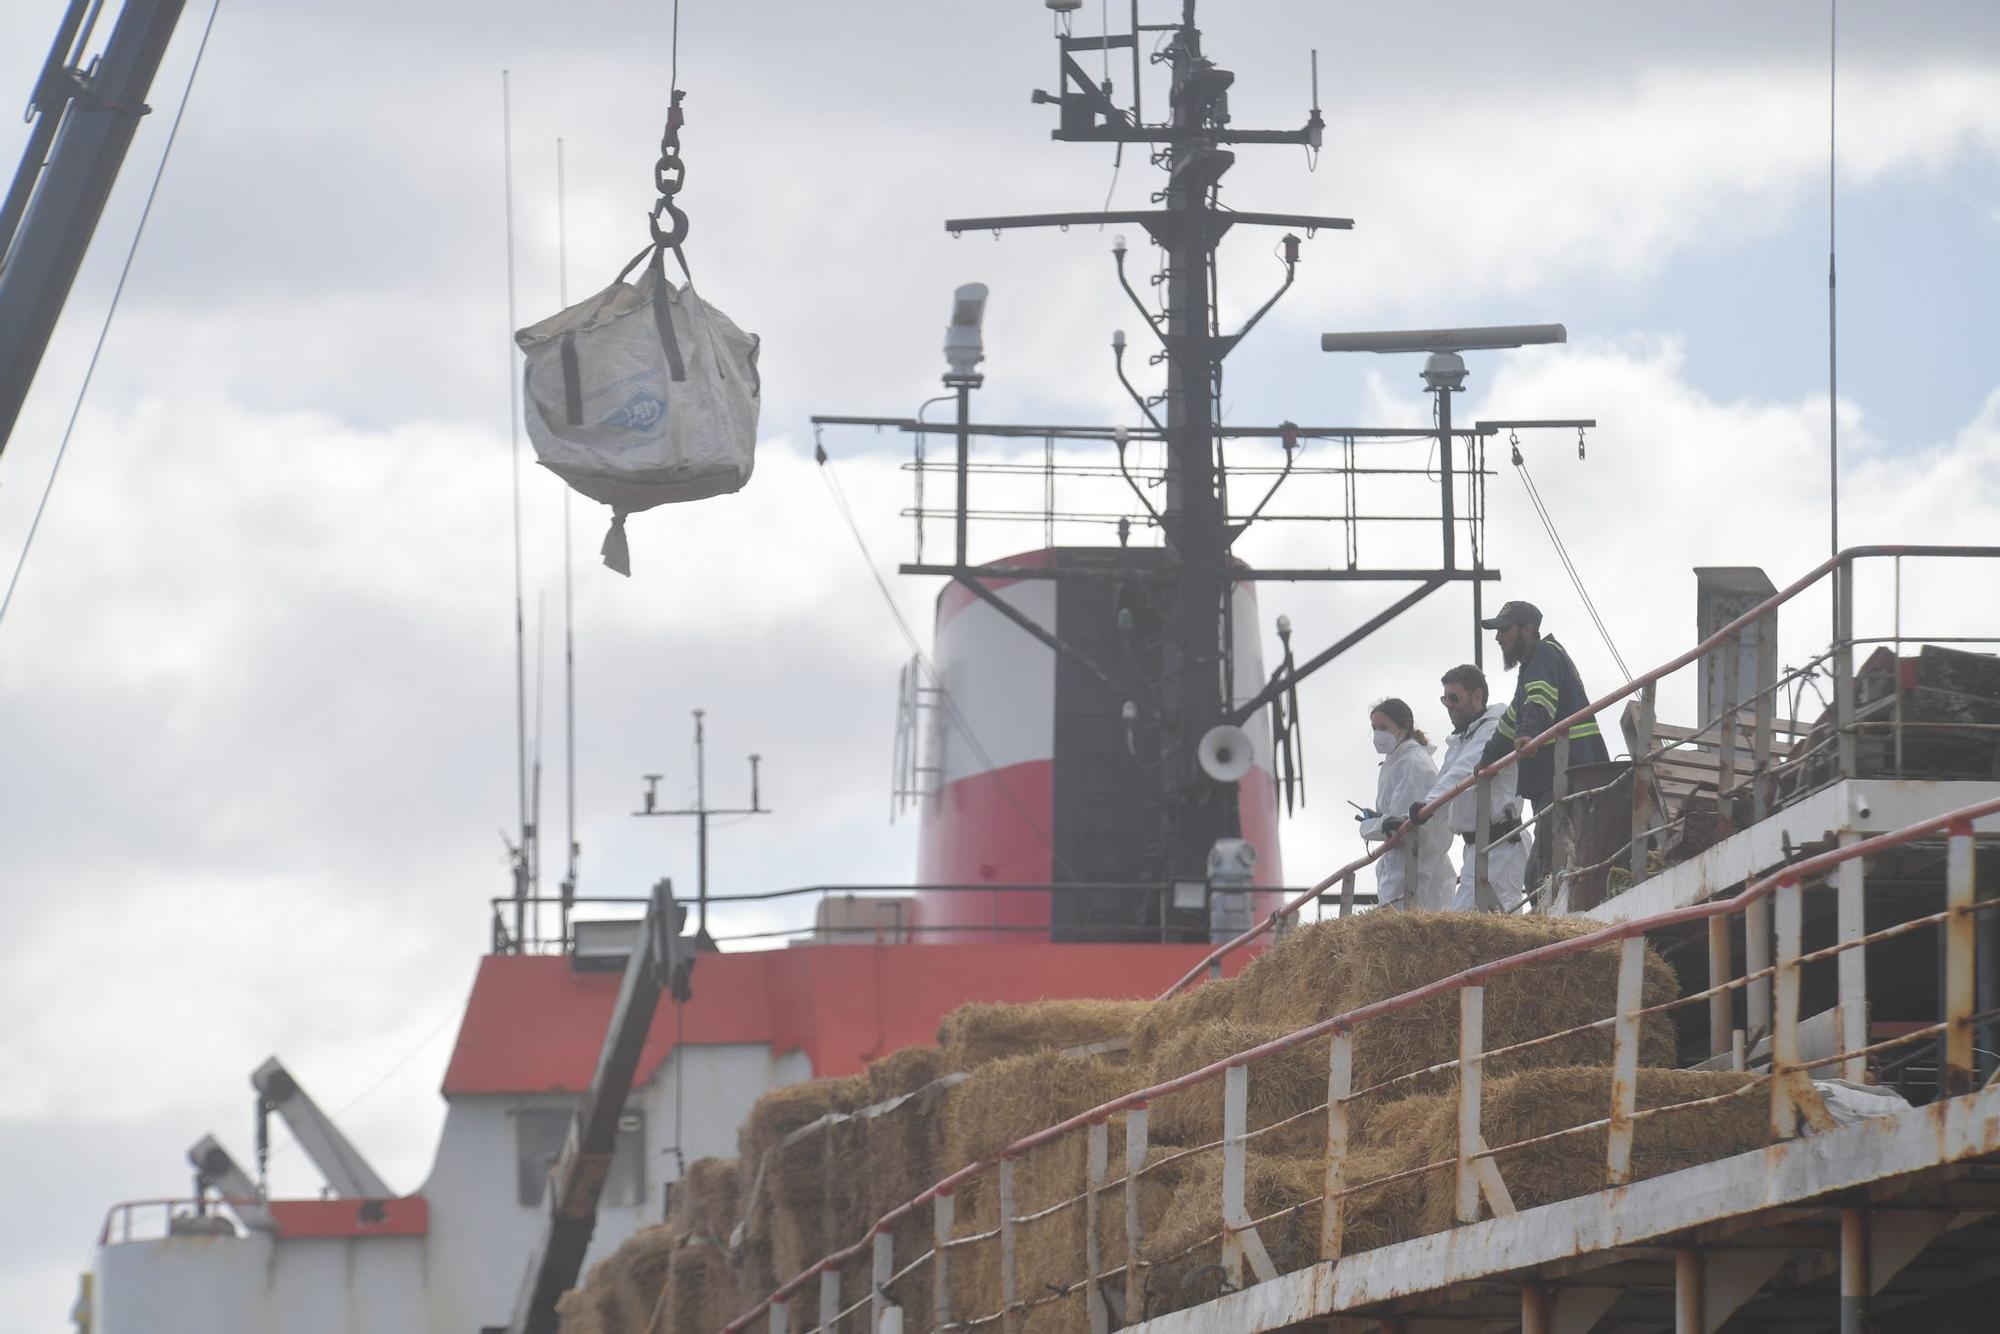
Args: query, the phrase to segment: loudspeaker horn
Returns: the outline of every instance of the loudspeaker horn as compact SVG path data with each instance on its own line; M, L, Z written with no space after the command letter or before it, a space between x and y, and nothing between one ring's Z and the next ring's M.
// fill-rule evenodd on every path
M1236 782L1245 776L1252 766L1254 756L1250 736L1242 729L1226 724L1219 724L1208 731L1199 742L1197 760L1203 772L1212 780L1222 783Z

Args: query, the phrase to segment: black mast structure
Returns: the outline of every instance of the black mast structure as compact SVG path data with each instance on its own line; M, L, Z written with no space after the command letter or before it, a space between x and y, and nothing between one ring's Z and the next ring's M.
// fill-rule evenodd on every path
M1475 445L1506 422L1454 430L1447 402L1431 428L1222 426L1218 410L1224 362L1294 282L1302 233L1351 229L1349 218L1226 209L1219 186L1245 144L1320 148L1324 124L1317 102L1316 56L1313 107L1297 129L1245 129L1231 123L1228 94L1236 76L1206 56L1192 0L1180 0L1177 22L1147 24L1132 0L1129 32L1082 36L1059 30L1059 91L1035 90L1033 102L1058 107L1057 141L1144 146L1168 177L1150 209L954 218L944 224L952 234L1119 224L1140 226L1164 252L1163 311L1149 310L1126 275L1123 238L1112 246L1120 284L1160 344L1165 390L1149 398L1126 376L1123 331L1112 336L1118 376L1145 421L1139 428L977 423L969 419L970 363L945 380L958 394L954 560L949 564L922 562L923 478L922 435L941 428L908 418L815 415L813 424L888 427L917 434L919 559L901 572L950 577L1094 681L1127 691L1127 741L1150 762L1155 838L1146 858L1125 866L1122 879L1179 882L1205 879L1211 848L1241 833L1235 785L1206 775L1198 757L1202 739L1221 724L1239 727L1271 708L1281 750L1291 745L1299 682L1447 584L1499 579L1483 559L1484 455ZM1165 541L1165 552L1108 550L1109 558L1053 560L1043 565L970 563L965 538L969 441L976 437L1057 439L1114 445L1119 473ZM1293 661L1287 624L1283 665L1254 692L1234 681L1232 589L1245 581L1409 581L1416 586L1309 658ZM1443 456L1438 516L1444 532L1437 566L1364 569L1354 546L1353 476L1367 471L1413 474L1421 469L1356 467L1351 445L1364 437L1435 440ZM987 587L990 579L1135 579L1159 590L1149 601L1162 614L1156 668L1136 682L1120 663L1041 625ZM1296 471L1347 474L1349 541L1345 568L1254 569L1231 552L1293 472L1299 449L1310 439L1347 443L1346 467ZM1283 228L1284 281L1239 329L1223 333L1216 302L1218 246L1238 226ZM1240 437L1280 441L1285 465L1252 509L1232 515L1222 442ZM1136 439L1164 442L1163 505L1155 506L1127 466L1127 445ZM1160 43L1150 60L1170 67L1170 116L1147 122L1142 99L1143 44ZM1131 52L1131 105L1119 105L1110 79L1093 80L1078 56ZM1471 526L1473 563L1459 564L1455 528L1460 521ZM1472 503L1455 513L1455 485L1465 485ZM1465 446L1464 467L1452 468L1453 443ZM1120 517L1121 548L1131 525Z

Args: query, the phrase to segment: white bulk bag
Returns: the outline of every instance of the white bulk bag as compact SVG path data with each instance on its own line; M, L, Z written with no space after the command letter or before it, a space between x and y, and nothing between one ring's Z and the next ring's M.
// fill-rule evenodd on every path
M606 566L630 575L624 516L667 503L690 501L739 490L751 476L760 398L757 336L745 333L687 285L677 288L667 279L659 251L633 284L620 279L594 296L514 335L525 355L524 396L527 431L540 461L583 495L611 506L614 516L602 550Z

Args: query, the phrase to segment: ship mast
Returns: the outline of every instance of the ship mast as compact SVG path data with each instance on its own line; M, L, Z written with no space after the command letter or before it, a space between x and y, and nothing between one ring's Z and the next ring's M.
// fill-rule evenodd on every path
M1300 129L1243 131L1230 125L1227 94L1235 76L1204 56L1193 0L1183 0L1178 23L1141 25L1134 4L1132 31L1091 37L1061 34L1060 92L1036 91L1034 101L1061 108L1054 139L1152 147L1170 175L1158 210L957 219L945 224L953 233L1051 226L1137 223L1164 250L1166 305L1161 318L1139 306L1165 353L1166 384L1161 400L1135 398L1166 444L1165 506L1158 519L1171 556L1170 613L1158 685L1157 757L1163 782L1160 835L1167 877L1202 877L1213 844L1240 832L1234 791L1206 779L1196 763L1196 748L1207 731L1224 721L1231 701L1230 548L1242 528L1228 522L1226 479L1218 464L1216 408L1224 360L1277 297L1234 334L1219 333L1214 302L1216 247L1237 224L1314 230L1351 228L1349 218L1226 211L1219 205L1219 180L1234 164L1233 143L1318 147L1324 124L1316 106ZM1163 124L1142 121L1138 82L1140 45L1147 32L1168 35L1162 57L1171 70L1171 119ZM1093 83L1077 55L1119 48L1134 51L1134 101L1130 110L1114 103L1108 84ZM1290 286L1299 247L1295 236L1286 238L1286 289ZM1118 255L1121 282L1131 294L1121 249ZM962 567L953 574L979 591Z
M917 562L901 565L902 573L947 577L1050 650L1077 675L1123 699L1125 745L1146 772L1149 846L1128 853L1114 878L1101 868L1082 876L1173 884L1205 881L1211 849L1242 832L1238 789L1226 774L1204 771L1202 744L1271 710L1284 805L1303 798L1296 710L1298 683L1443 587L1471 584L1475 654L1478 584L1500 576L1484 559L1484 438L1509 427L1591 427L1592 421L1453 424L1447 400L1430 425L1394 427L1221 424L1218 409L1225 361L1294 284L1303 237L1353 227L1350 218L1225 209L1219 189L1241 146L1285 146L1317 152L1323 133L1314 59L1313 105L1297 129L1240 128L1231 119L1228 96L1236 76L1206 55L1192 0L1179 0L1174 23L1144 23L1134 0L1129 30L1077 36L1067 25L1068 0L1048 0L1061 16L1057 90L1035 90L1032 101L1059 109L1054 140L1143 149L1168 178L1146 209L953 218L944 224L952 235L1040 228L1138 227L1158 246L1163 265L1151 285L1160 305L1149 304L1128 274L1125 237L1112 241L1118 281L1158 348L1128 367L1124 331L1112 335L1115 372L1142 419L1136 426L981 424L969 410L969 392L981 379L945 377L959 399L952 563L923 563L923 483L925 422L906 418L820 415L814 425L890 427L917 435ZM1030 564L975 563L967 556L966 519L1070 518L1053 500L1055 441L1116 450L1116 469L1093 465L1130 488L1116 549L1069 548ZM1309 656L1295 661L1286 625L1284 665L1267 680L1240 680L1252 667L1234 662L1236 586L1253 581L1406 583L1413 586ZM1408 521L1412 515L1366 512L1356 497L1357 478L1414 475L1411 460L1382 468L1357 461L1361 439L1438 450L1440 548L1434 565L1390 568L1364 566L1355 533L1363 523ZM1103 580L1138 589L1158 651L1135 652L1128 605L1094 645L1026 614L993 586L1023 579ZM973 438L982 437L1046 440L1050 494L1041 513L967 507ZM1216 299L1218 246L1236 227L1282 228L1280 285L1238 326L1224 333ZM1425 381L1441 397L1462 387L1461 350L1563 340L1560 325L1327 336L1327 351L1430 352L1457 366L1457 375ZM1347 535L1344 565L1258 570L1232 555L1239 538L1260 522L1306 519L1337 522ZM1265 513L1288 479L1311 474L1342 480L1346 497L1340 513ZM1281 444L1283 466L1263 468L1254 495L1231 498L1226 439ZM1169 70L1170 110L1162 119L1145 119L1141 77L1148 58ZM1126 455L1136 439L1162 443L1165 463L1141 478ZM977 311L955 316L946 355L962 334L971 363L978 360ZM1113 96L1112 52L1131 52L1129 105ZM1124 550L1131 529L1148 524L1160 530L1163 551ZM1150 394L1133 383L1146 364L1164 363L1164 387ZM1459 562L1457 525L1467 525L1473 561ZM1308 444L1318 449L1313 463L1299 461Z

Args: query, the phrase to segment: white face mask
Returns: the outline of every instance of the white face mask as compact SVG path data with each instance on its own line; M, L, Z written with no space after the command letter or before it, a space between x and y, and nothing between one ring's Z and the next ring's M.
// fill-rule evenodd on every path
M1380 754L1387 755L1397 746L1397 739L1393 732L1381 729L1373 729L1372 733L1374 748Z

